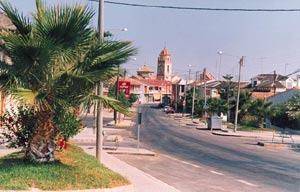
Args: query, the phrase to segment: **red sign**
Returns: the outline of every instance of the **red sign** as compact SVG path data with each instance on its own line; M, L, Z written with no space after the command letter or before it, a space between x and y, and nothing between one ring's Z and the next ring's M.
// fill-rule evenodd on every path
M130 95L130 83L129 81L119 80L118 87L118 91L121 92L121 91L125 93L126 97L129 97Z

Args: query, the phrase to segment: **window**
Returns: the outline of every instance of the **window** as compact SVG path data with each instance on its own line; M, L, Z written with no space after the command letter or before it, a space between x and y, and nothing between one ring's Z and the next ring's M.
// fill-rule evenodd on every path
M169 65L167 65L167 73L169 73Z

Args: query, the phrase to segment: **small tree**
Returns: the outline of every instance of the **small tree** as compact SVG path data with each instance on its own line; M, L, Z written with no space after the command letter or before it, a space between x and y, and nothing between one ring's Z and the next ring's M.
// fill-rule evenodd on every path
M232 82L233 76L229 74L226 75L222 77L225 79L225 82L221 84L220 89L220 98L224 100L226 100L228 108L227 113L227 117L229 122L230 116L230 109L232 105L230 105L230 99L232 99L234 95L234 91L235 85L233 81Z
M17 100L20 106L30 106L34 111L34 115L36 119L34 127L35 129L28 141L29 145L26 148L26 157L37 162L46 162L55 160L54 156L56 147L55 143L63 125L58 122L65 122L71 116L65 116L63 112L76 111L82 107L88 108L96 102L101 101L104 106L113 108L126 114L127 109L123 108L118 101L114 99L94 94L95 87L101 82L109 80L117 73L116 67L127 61L136 51L130 42L108 41L99 38L95 30L91 27L91 23L94 13L87 7L78 5L68 6L56 6L48 7L42 0L36 0L36 11L31 14L31 17L26 17L16 9L7 1L0 1L1 9L16 27L16 31L7 31L4 33L0 33L1 46L1 50L10 58L10 61L5 60L0 62L0 83L1 91ZM57 120L57 116L62 114L61 119Z
M285 103L281 104L278 104L272 107L271 112L272 110L271 119L272 123L273 123L278 126L282 127L286 127L299 129L300 127L300 94L295 94L297 95L293 96L290 100Z
M136 94L132 94L132 92L129 97L129 101L131 105L131 106L138 100L138 96Z
M130 107L132 105L129 100L128 98L127 100L125 93L122 91L121 91L118 96L118 100L122 103L122 105L126 107Z
M272 104L271 102L267 102L264 100L259 99L252 101L250 105L249 106L248 110L249 114L255 117L256 119L256 125L261 128L263 127L263 123L265 119L268 115L270 112L270 107Z
M222 113L224 114L226 113L228 109L228 105L227 105L226 101L218 98L209 98L207 102L208 103L208 107L207 112L211 114L209 115L217 114L219 117Z

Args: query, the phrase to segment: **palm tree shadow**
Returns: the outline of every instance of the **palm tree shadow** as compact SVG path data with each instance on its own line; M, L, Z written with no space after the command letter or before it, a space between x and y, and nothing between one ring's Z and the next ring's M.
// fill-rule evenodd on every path
M1 170L5 169L5 171L8 171L21 168L24 167L41 167L45 166L46 167L60 167L66 169L73 169L73 167L69 165L67 165L59 161L60 160L55 160L54 162L50 162L40 163L34 162L29 160L24 157L24 153L22 152L15 152L1 158L0 161L0 173L1 171Z

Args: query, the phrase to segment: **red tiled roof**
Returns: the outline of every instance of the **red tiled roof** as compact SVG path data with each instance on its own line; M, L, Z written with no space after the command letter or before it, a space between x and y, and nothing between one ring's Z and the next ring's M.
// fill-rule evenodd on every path
M169 81L154 79L139 79L139 81L143 82L145 84L155 86L163 86L169 85L173 84Z
M131 85L142 85L142 83L137 79L130 77L126 77L125 80L130 82Z
M259 99L267 99L267 98L272 96L275 94L272 92L252 92L252 95L250 95L254 98Z

